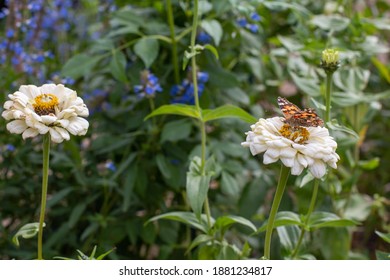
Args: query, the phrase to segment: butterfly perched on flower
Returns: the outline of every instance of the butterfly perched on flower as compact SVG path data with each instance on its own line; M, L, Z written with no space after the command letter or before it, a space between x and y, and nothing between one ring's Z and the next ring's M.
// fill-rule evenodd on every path
M278 97L277 101L280 108L284 116L285 120L284 122L294 127L300 126L307 127L312 127L323 126L324 124L323 120L318 116L314 109L310 108L306 108L302 110L296 105L290 102L286 98Z

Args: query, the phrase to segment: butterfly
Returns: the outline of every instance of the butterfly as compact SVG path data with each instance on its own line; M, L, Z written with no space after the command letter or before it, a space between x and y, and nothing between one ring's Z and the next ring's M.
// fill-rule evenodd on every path
M302 110L296 105L290 102L286 98L278 97L277 101L280 108L284 116L285 120L284 122L294 127L300 126L307 127L312 127L323 126L324 124L323 120L318 116L314 109L310 108L306 108Z

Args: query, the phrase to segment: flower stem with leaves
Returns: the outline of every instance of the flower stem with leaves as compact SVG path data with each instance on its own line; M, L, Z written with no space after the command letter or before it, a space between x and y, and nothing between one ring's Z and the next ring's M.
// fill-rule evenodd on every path
M41 203L39 223L38 240L38 260L43 260L42 245L43 241L43 230L45 214L46 204L47 199L48 179L49 166L50 148L50 134L45 134L43 137L43 156L42 179L42 192Z
M267 224L265 240L264 254L263 259L270 259L271 245L272 231L273 233L274 224L276 216L285 188L289 176L290 170L290 168L282 164L280 173L279 180L274 197L270 213Z
M201 135L201 153L200 172L201 176L206 176L205 164L206 166L206 131L205 122L202 120L200 120L199 123ZM201 114L202 109L201 109L199 101L199 96L198 81L197 72L196 55L192 55L191 60L192 78L193 82L195 106L199 113ZM195 48L196 37L198 24L198 0L194 0L193 17L190 46L191 51L194 52ZM208 201L207 195L204 203L204 207L207 219L208 226L211 226L211 213Z

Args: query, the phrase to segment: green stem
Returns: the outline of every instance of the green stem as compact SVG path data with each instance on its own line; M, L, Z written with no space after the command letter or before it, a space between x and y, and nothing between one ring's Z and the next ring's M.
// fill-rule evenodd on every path
M290 169L282 164L280 173L279 180L274 197L270 213L268 220L266 231L264 251L264 255L263 259L270 259L271 243L271 239L274 226L275 219L285 188L289 175Z
M174 70L174 80L176 84L179 84L180 82L179 67L177 51L177 42L175 38L175 33L174 20L171 0L166 0L167 4L167 15L170 32L172 48L172 62Z
M331 101L332 83L333 73L327 73L326 80L326 98L325 103L326 101L326 106L325 123L326 123L330 121L330 111Z
M297 254L298 254L300 246L301 246L304 236L306 232L307 225L309 221L311 215L314 209L317 198L319 187L319 181L320 180L316 179L314 185L314 187L311 200L308 211L306 215L305 222L303 226L301 226L301 232L296 246L291 256L292 259L295 259Z
M201 165L200 167L201 175L204 176L206 172L205 168L206 158L206 126L205 122L201 119L200 121L201 141ZM194 95L195 105L198 111L201 115L202 110L200 106L198 90L197 71L196 56L191 57L192 76L192 80L194 89ZM191 50L194 50L195 46L196 37L198 24L198 0L194 0L193 19L191 34L191 38L190 45ZM207 219L208 226L211 227L211 213L207 196L204 203L205 212Z
M50 145L51 138L49 133L48 133L43 136L43 157L42 180L42 190L41 205L39 222L38 243L38 260L43 260L42 248L43 232L44 221L47 196L48 180L49 165Z
M194 93L195 105L199 112L200 110L199 99L198 92L197 77L196 56L195 55L191 58L192 76L192 80L194 88ZM191 37L190 45L191 51L193 51L195 47L196 36L197 32L198 18L198 0L194 0L194 8L193 13L194 13L192 26Z

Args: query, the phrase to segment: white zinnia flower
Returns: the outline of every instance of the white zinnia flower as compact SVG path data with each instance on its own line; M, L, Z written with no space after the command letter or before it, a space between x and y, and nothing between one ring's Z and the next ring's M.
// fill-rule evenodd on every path
M336 152L337 144L329 134L328 129L323 127L302 127L294 128L284 123L283 118L277 117L266 119L261 119L255 124L251 126L252 131L246 133L247 137L245 142L241 146L249 147L253 156L264 152L263 163L268 164L281 160L284 165L291 168L291 175L300 175L304 168L308 168L314 177L319 178L323 177L326 172L326 164L333 168L337 168L336 162L340 159Z
M45 84L40 87L33 85L23 85L14 93L9 95L10 100L5 102L2 117L9 121L7 128L11 133L22 134L23 139L36 136L39 134L44 134L49 133L53 142L60 143L64 140L70 140L70 134L77 135L85 135L89 126L88 120L80 117L87 117L89 113L88 109L81 98L77 97L77 93L61 84Z

